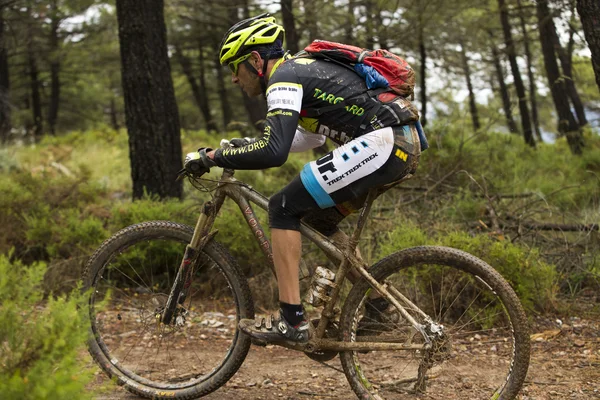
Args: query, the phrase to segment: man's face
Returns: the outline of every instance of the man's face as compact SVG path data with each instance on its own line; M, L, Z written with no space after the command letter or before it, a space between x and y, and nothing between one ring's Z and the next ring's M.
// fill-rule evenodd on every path
M259 96L262 92L260 81L258 75L250 70L250 65L257 67L256 69L262 68L260 56L254 52L253 52L250 58L238 65L237 70L237 74L232 71L232 82L240 86L245 93L250 97Z

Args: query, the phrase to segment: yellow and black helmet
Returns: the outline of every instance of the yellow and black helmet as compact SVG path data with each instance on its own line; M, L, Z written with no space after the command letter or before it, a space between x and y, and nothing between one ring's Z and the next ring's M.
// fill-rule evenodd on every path
M221 65L225 65L246 54L249 48L253 46L274 44L279 39L281 46L283 44L284 32L284 28L275 22L275 18L268 13L264 13L255 17L243 20L239 22L230 28L222 39L219 50L219 56Z

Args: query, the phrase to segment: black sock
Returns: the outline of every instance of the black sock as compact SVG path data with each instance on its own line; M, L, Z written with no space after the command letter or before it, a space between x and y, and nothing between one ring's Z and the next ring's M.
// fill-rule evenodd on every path
M299 324L304 320L304 313L303 308L301 304L289 304L284 302L280 302L281 313L283 318L291 325L295 327Z

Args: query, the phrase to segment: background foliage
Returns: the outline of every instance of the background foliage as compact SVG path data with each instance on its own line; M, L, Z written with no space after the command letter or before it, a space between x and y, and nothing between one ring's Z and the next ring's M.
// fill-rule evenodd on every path
M406 58L417 72L416 101L431 144L414 179L385 193L376 203L359 249L370 264L398 249L421 244L437 244L461 248L489 262L511 282L530 314L568 313L584 304L598 311L600 302L600 137L600 95L575 0L529 1L462 0L451 5L444 1L322 0L275 1L225 0L168 0L164 2L170 66L181 124L182 154L204 146L216 146L220 139L256 134L265 110L264 99L248 99L230 81L228 70L218 65L217 48L224 31L238 20L267 10L286 22L287 48L296 52L317 37L372 48L387 48ZM82 298L73 292L89 254L111 234L128 225L146 220L167 219L194 225L201 204L211 196L186 184L184 200L160 200L151 194L132 202L131 170L121 76L116 0L0 0L0 251L0 392L12 398L90 398L84 387L91 378L77 357L87 334L85 317L77 308ZM250 279L254 296L260 307L271 308L277 296L273 278L236 205L227 201L217 223L218 239L232 252ZM290 181L315 153L293 154L282 168L260 171L239 171L235 175L269 197ZM560 86L576 127L569 127L585 144L579 154L558 125L560 113L550 90ZM549 80L540 28L551 20L558 38L550 47L560 69L558 79ZM305 242L301 275L328 262L312 245ZM550 15L540 19L539 5L548 3ZM509 41L499 13L507 12ZM350 231L355 215L340 225ZM259 212L263 227L267 227L266 213ZM524 140L530 130L535 146ZM525 93L519 93L518 79L522 80ZM213 170L210 177L217 179L221 170ZM578 93L566 92L571 83Z

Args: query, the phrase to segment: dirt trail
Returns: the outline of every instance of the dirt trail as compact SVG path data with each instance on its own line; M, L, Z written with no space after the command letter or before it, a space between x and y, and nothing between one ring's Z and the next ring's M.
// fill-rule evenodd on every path
M600 319L586 320L575 319L561 325L554 320L537 321L532 338L532 356L527 381L519 398L523 400L570 399L600 399ZM277 346L259 347L253 346L250 351L246 360L236 375L223 388L203 398L208 399L349 399L355 397L342 373L311 360L304 355ZM108 391L98 397L97 400L132 400L141 398L130 394L120 387L111 387ZM100 386L107 380L99 370L95 386ZM335 358L327 364L341 370L339 359ZM460 400L460 392L455 398Z

